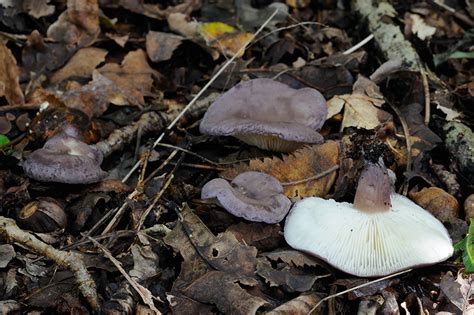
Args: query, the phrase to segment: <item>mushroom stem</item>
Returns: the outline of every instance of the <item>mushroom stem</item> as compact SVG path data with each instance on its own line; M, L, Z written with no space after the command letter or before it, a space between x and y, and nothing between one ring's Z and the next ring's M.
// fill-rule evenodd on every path
M392 189L391 182L388 172L383 162L375 163L367 162L360 176L354 200L354 208L364 212L370 212L368 213L388 211L391 207L391 202L390 197Z

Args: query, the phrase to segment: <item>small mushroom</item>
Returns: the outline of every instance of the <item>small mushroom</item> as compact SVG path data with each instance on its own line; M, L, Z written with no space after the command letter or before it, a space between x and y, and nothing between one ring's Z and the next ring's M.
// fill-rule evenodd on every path
M96 148L87 144L79 139L79 135L76 129L70 128L65 129L47 140L43 147L28 155L23 163L23 170L27 176L39 181L64 183L71 184L86 184L98 182L104 178L107 174L100 167L103 157L101 152Z
M404 196L392 192L389 175L384 165L368 163L365 167L359 180L354 204L319 198L306 198L296 203L287 218L284 233L287 243L292 247L319 257L340 270L358 276L372 277L385 275L409 268L437 263L445 260L453 254L452 242L445 227L428 212Z
M255 79L239 83L221 96L209 107L200 125L200 132L204 134L228 136L233 136L247 143L266 150L285 152L293 151L306 143L323 143L323 137L318 133L325 121L327 113L326 101L320 92L312 88L294 89L282 83L269 79Z
M19 224L35 232L45 233L54 231L65 228L67 223L67 217L63 208L57 201L46 196L45 198L41 198L36 201L32 201L22 208L17 217L17 220Z
M214 179L205 184L202 189L201 198L204 199L217 198L218 204L235 216L244 218L249 221L271 223L277 223L281 221L289 211L291 204L290 200L283 194L283 188L279 181L274 177L264 173L251 171L240 174L234 178L230 184L225 179Z

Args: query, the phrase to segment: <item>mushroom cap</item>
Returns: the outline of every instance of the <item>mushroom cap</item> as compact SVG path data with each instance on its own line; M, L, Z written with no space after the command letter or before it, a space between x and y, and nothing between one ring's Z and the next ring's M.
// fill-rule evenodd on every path
M327 113L326 99L317 90L310 88L294 89L285 84L269 79L255 79L242 82L233 87L216 100L208 109L200 125L200 132L204 134L230 136L234 136L243 141L261 148L279 151L288 151L297 147L289 146L288 142L297 143L299 147L303 143L323 143L323 137L318 133L325 121ZM279 139L282 144L275 143Z
M280 222L288 212L291 206L291 202L283 193L283 188L278 180L272 176L264 173L251 171L240 174L231 181L230 185L225 179L214 179L205 184L202 189L201 198L204 199L216 198L221 206L229 212L237 217L241 217L247 220L256 222L275 223Z
M428 212L404 196L392 193L391 198L392 206L389 211L372 213L360 211L347 202L338 202L315 197L303 199L295 204L287 218L285 226L284 235L287 242L293 248L307 252L320 258L337 268L349 274L367 277L382 276L413 267L432 264L443 261L450 257L453 252L452 242L445 227Z
M43 148L37 150L28 155L23 163L23 167L25 174L29 177L39 181L65 183L70 184L86 184L98 182L104 178L107 174L100 167L103 157L101 152L94 147L87 144L76 138L70 136L64 132L61 132L48 139Z

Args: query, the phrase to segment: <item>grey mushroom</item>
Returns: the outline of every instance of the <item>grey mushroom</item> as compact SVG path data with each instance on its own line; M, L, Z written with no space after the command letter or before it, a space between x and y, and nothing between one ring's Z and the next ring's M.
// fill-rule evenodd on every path
M201 199L207 199L216 198L220 206L232 214L250 221L270 223L278 223L285 217L289 210L291 205L290 201L283 193L283 187L277 179L267 174L259 172L244 172L233 179L230 183L223 179L214 179L204 185L201 194Z
M306 143L316 144L323 142L323 137L318 133L325 121L327 113L326 102L322 94L313 88L294 89L285 84L269 79L256 79L245 81L238 84L225 93L214 102L207 111L200 125L200 130L202 134L229 136L233 136L247 143L263 149L282 152L291 152Z
M69 184L88 184L101 181L107 174L100 167L103 157L101 152L93 146L89 145L77 138L79 134L71 129L66 129L47 140L43 147L33 152L27 156L23 163L23 169L26 175L31 178L39 181L64 183Z

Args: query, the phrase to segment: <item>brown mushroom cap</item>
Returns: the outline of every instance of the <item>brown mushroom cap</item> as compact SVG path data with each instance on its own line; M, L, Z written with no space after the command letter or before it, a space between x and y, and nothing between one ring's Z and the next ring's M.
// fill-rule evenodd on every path
M286 152L291 151L306 143L323 143L323 138L318 132L324 123L327 115L327 109L325 99L317 90L310 88L294 89L285 84L269 79L255 79L249 81L245 81L238 84L225 93L214 102L207 111L200 125L200 131L204 134L215 135L234 136L245 142L263 149Z
M28 156L23 163L23 167L25 174L29 177L39 181L65 183L70 184L86 184L98 182L104 178L106 174L100 167L103 157L101 152L94 147L89 145L74 137L70 136L71 132L67 130L66 132L61 132L53 136L45 143L44 147L35 151Z
M259 172L245 172L235 177L230 184L225 179L214 179L204 185L201 194L202 199L216 198L222 207L232 214L250 221L270 223L276 223L281 221L285 216L289 210L291 203L289 199L283 194L283 188L277 179L267 174Z

